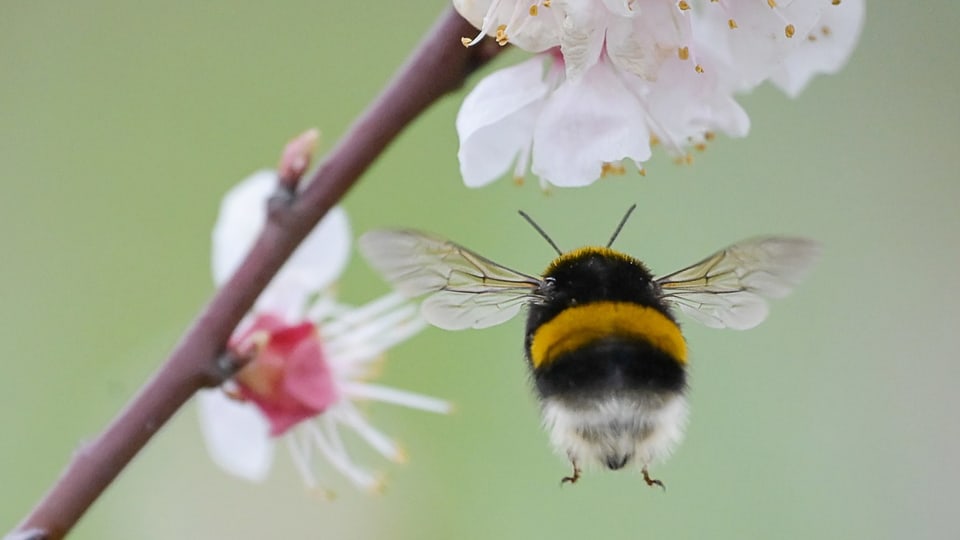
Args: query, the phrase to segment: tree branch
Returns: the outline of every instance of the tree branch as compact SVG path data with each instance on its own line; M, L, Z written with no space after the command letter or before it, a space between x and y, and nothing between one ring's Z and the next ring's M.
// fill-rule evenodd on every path
M459 88L470 73L496 55L500 47L489 40L469 49L463 47L459 39L477 32L453 10L448 8L387 87L332 150L303 191L289 197L272 199L267 223L247 257L229 281L212 298L181 339L171 355L134 398L94 441L80 448L60 478L9 538L50 540L64 537L91 505L170 417L201 388L219 385L238 367L236 363L219 361L231 333L278 270L317 223L346 192L403 128L442 96Z

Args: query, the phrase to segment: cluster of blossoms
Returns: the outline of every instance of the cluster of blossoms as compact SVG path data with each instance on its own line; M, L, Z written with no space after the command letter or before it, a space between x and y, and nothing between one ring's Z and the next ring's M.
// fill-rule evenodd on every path
M583 186L610 172L622 172L625 159L634 162L641 172L656 143L680 161L690 160L690 147L700 148L718 132L735 137L746 136L750 119L733 97L768 80L793 98L819 73L834 73L842 67L855 46L864 17L864 0L526 0L453 0L457 11L481 31L475 39L463 38L468 47L487 35L537 54L534 58L494 73L481 81L464 101L457 120L461 172L467 186L477 187L491 182L513 169L514 178L522 179L528 168L546 185Z
M337 302L330 288L349 259L351 236L345 211L335 207L307 238L259 298L253 310L229 342L234 354L251 360L224 388L202 392L198 399L202 431L213 460L230 473L252 480L263 480L272 465L275 442L282 439L309 489L320 489L314 471L317 453L359 487L375 490L381 485L378 476L351 461L340 435L340 427L346 427L389 460L402 461L405 454L397 444L370 424L353 400L375 400L438 413L448 413L450 406L445 401L366 382L387 349L413 335L425 327L416 307L394 293L357 308ZM267 170L246 179L225 196L213 234L212 266L215 281L219 286L229 278L248 251L265 221L266 201L277 186L277 174Z

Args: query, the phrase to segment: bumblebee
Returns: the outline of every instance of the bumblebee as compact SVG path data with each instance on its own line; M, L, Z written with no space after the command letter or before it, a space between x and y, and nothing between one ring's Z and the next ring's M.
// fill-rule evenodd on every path
M777 236L760 237L738 242L676 272L656 278L642 261L610 247L636 205L627 211L606 246L587 246L564 253L528 215L520 212L559 254L539 277L508 268L446 239L414 230L374 230L360 237L360 249L370 263L403 293L411 297L425 296L420 308L425 319L434 326L449 330L490 327L508 321L526 306L525 356L540 404L543 424L556 451L570 460L572 471L561 483L577 482L583 466L598 465L615 471L635 463L649 486L664 484L650 476L648 467L665 459L682 438L687 419L687 346L674 313L675 309L712 328L748 329L762 322L769 312L766 299L786 296L818 258L819 244L804 238Z

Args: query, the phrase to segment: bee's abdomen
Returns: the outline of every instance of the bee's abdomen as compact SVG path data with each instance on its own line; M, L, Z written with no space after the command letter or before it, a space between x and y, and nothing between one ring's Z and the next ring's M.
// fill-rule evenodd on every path
M594 398L611 394L621 395L672 392L682 391L686 383L685 369L668 355L645 341L635 339L605 338L564 354L548 365L533 370L535 385L542 397L581 398Z
M685 384L686 345L678 326L657 309L630 302L601 301L567 308L547 322L534 329L528 341L528 354L537 387L543 397L562 395L587 397L601 393L680 391Z

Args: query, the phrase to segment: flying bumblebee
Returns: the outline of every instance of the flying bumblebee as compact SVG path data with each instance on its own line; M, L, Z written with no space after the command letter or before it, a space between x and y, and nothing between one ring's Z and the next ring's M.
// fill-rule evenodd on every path
M636 205L630 208L605 246L591 246L563 252L528 215L521 213L558 253L540 277L515 271L448 240L415 230L374 230L360 237L360 249L370 263L403 293L411 297L427 295L420 308L427 322L446 330L490 327L510 320L526 305L525 355L541 406L542 420L554 448L569 459L574 470L561 483L578 481L582 466L598 464L616 471L632 463L638 465L647 484L664 486L649 475L648 467L666 458L681 439L688 415L686 389L687 345L673 312L674 308L712 328L748 329L762 322L769 312L766 299L786 296L819 257L819 244L803 238L776 236L753 238L731 245L690 266L656 278L640 260L610 247Z

